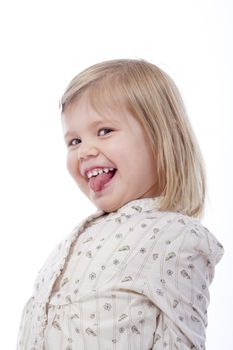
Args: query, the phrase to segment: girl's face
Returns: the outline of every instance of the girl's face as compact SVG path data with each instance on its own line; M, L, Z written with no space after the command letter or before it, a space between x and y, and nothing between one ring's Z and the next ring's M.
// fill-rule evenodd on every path
M107 212L115 211L131 200L147 197L159 196L159 190L157 185L156 166L150 145L145 133L140 124L132 115L127 112L112 110L107 109L105 115L99 114L92 106L84 95L67 107L62 117L64 135L68 150L67 159L67 168L79 187L84 193L93 203L98 208Z

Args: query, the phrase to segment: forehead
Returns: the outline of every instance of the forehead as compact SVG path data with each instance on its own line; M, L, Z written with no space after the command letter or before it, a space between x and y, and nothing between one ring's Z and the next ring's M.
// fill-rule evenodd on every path
M81 121L88 122L99 122L103 121L117 123L127 122L129 113L126 107L120 103L118 104L112 101L106 101L102 99L97 102L96 98L92 99L90 95L85 93L80 96L76 97L65 109L62 114L64 121L70 123L72 120L78 122L78 121L83 122Z

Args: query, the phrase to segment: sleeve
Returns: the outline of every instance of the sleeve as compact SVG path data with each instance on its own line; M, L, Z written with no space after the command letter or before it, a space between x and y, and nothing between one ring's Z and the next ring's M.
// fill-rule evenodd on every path
M148 295L152 303L156 305L159 310L153 344L153 350L164 349L174 350L181 349L185 350L190 349L201 350L205 349L205 331L207 324L207 308L209 304L209 286L213 279L214 275L214 268L216 264L221 258L223 254L223 247L209 231L200 224L193 224L188 226L183 225L182 229L177 225L171 229L171 232L163 232L154 249L153 254L154 260L151 264L147 279Z

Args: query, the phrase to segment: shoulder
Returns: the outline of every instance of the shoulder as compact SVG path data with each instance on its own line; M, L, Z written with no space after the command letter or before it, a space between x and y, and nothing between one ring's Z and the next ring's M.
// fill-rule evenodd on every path
M179 275L185 274L188 280L191 272L193 276L193 270L208 271L209 281L211 282L213 278L215 266L223 256L224 250L222 245L212 233L196 219L176 212L159 212L158 218L153 222L154 242L151 262L153 262L153 257L156 257L156 264L152 263L152 272L158 265L162 274L168 274L176 268L179 270Z
M62 239L60 243L56 245L56 246L48 257L42 267L38 273L34 286L34 295L46 297L48 293L52 286L54 282L64 268L66 262L69 256L71 248L74 242L78 239L79 235L83 233L87 227L91 225L94 220L102 215L102 212L98 212L91 215L81 222L73 229L71 233L70 233Z
M55 276L57 276L62 270L71 245L73 240L73 238L78 230L76 227L72 232L60 241L51 252L45 261L38 273L35 281L34 286L33 295L41 299L46 299L48 295L49 290L52 285L52 282Z
M191 256L197 256L202 257L209 261L214 266L221 258L224 252L223 247L214 235L205 227L202 224L199 220L176 212L157 212L157 215L154 215L153 224L153 228L154 236L157 242L155 249L162 251L165 253L173 252L180 256L180 259Z

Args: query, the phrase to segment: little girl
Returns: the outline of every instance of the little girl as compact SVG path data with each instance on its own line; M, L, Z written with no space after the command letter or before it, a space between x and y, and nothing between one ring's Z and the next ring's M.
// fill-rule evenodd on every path
M207 325L207 309L209 302L209 286L213 279L215 265L222 257L223 249L220 243L197 219L202 214L205 197L205 180L201 154L185 112L181 97L174 83L168 75L153 64L140 60L114 60L97 64L83 71L71 81L61 100L63 131L68 153L67 162L69 172L79 187L98 209L97 213L87 218L56 248L40 271L36 281L33 295L24 308L17 350L112 350L205 349L205 329Z

